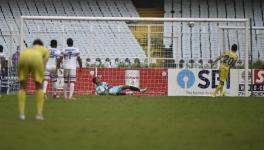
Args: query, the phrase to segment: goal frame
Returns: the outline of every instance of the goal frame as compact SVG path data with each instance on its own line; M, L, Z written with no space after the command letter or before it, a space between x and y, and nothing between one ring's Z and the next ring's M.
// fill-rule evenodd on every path
M21 16L20 21L20 48L24 50L24 21L27 20L65 20L86 21L134 21L155 22L159 21L164 22L228 22L243 23L245 30L246 33L245 38L246 42L245 55L245 62L250 62L249 61L249 57L250 43L250 19L246 18L161 18L141 17L86 17L66 16ZM248 84L248 76L249 64L245 63L245 96L250 96L249 92L247 90L249 85Z

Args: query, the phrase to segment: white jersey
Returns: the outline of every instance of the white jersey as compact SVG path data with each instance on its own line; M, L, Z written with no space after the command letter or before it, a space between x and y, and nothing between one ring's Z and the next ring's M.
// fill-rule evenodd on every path
M64 64L63 62L64 66L63 64L64 69L76 69L77 67L77 57L80 56L80 53L78 49L73 47L68 47L64 49L62 53L62 54L64 58Z
M5 54L4 53L0 53L0 67L1 69L2 63L5 59L6 60Z
M5 54L4 53L0 53L0 59L4 59L5 61Z
M50 55L50 56L46 66L46 69L49 69L47 70L51 69L55 69L56 67L56 59L61 55L60 51L55 48L51 48L49 49Z

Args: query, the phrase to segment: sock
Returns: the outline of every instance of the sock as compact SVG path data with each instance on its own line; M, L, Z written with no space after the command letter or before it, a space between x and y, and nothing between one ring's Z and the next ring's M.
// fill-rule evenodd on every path
M42 90L36 90L36 100L37 110L37 114L42 114L43 110L44 100L44 94Z
M73 96L74 90L74 83L70 83L70 94L69 98L71 98Z
M64 97L67 98L68 96L67 95L67 91L68 85L67 84L69 83L64 83Z
M52 86L53 95L57 95L57 92L56 94L57 90L56 82L54 82L53 81Z
M136 87L132 86L130 86L129 89L133 91L140 91L140 89Z
M25 104L26 94L25 90L22 90L22 89L18 91L18 98L19 112L20 114L24 114L25 112Z
M45 80L43 84L43 90L44 94L46 94L48 83L49 82Z

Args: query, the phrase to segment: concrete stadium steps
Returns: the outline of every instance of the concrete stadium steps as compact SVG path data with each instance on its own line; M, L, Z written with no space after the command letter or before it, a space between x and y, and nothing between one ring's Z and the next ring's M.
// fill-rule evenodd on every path
M150 8L139 8L137 9L140 16L141 17L164 17L164 11L157 8L152 8L154 9Z
M149 24L149 27L147 25L145 24L137 24L134 26L130 26L130 29L141 46L144 50L147 56L148 54L148 31L150 30L151 48L150 47L151 56L156 57L162 57L164 56L163 51L164 50L163 45L163 25L161 24Z

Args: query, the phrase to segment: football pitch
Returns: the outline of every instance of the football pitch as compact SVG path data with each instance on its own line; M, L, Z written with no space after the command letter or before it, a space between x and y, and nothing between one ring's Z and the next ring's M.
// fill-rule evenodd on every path
M37 121L34 119L35 115L35 103L34 96L28 96L26 107L26 120L22 121L18 120L17 103L16 95L14 95L0 97L0 150L178 150L257 150L264 149L264 99L260 97L243 98L241 97L224 97L220 98L200 97L152 97L122 96L118 97L110 96L92 96L78 97L77 101L65 102L61 99L56 100L49 98L45 104L44 121Z

